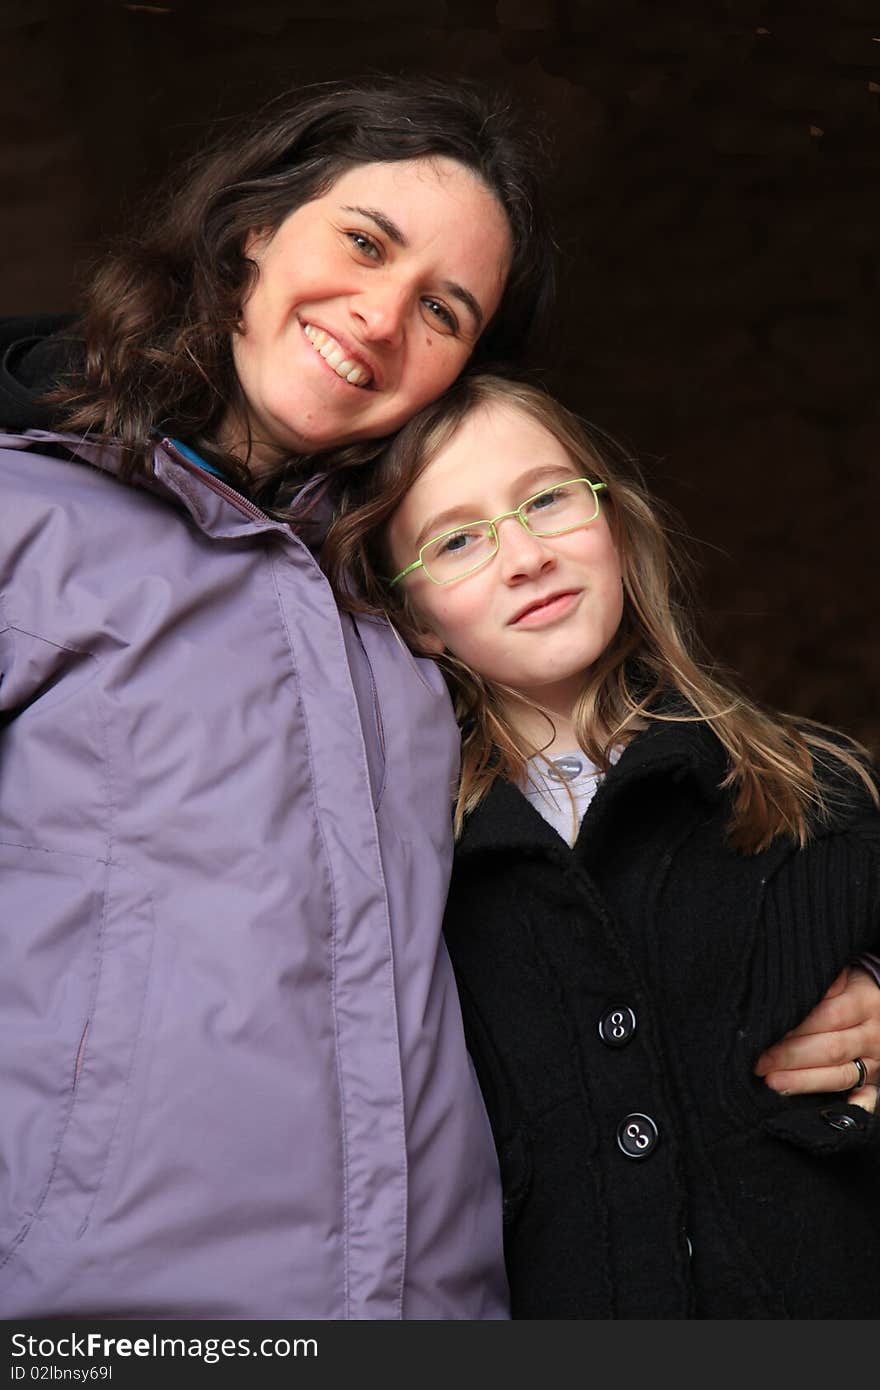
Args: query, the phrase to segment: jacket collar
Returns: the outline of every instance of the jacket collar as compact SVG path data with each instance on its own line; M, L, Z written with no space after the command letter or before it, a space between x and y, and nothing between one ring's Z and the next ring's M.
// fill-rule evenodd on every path
M720 786L728 766L723 747L705 723L673 721L657 719L635 737L605 777L588 810L591 843L596 844L608 830L619 807L633 789L653 778L668 778L675 782L690 781L698 797L709 806L725 803L727 795ZM456 851L460 857L495 851L544 854L566 857L570 850L539 813L514 785L499 779L467 821Z

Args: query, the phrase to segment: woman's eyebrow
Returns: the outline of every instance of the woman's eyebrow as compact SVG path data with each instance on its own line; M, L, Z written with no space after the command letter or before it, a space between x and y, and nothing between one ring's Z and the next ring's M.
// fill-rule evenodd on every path
M390 239L402 248L407 248L409 244L405 234L394 221L379 209L356 206L346 205L341 209L346 212L354 213L372 220Z
M455 282L444 281L440 287L452 297L455 298L465 306L473 318L478 332L481 330L484 318L482 310L478 302L471 292Z
M344 205L342 211L365 217L376 225L397 245L404 249L410 245L402 229L382 210L355 205ZM472 293L464 287L453 281L443 281L441 287L446 293L460 302L471 314L478 332L482 329L484 317L480 304Z

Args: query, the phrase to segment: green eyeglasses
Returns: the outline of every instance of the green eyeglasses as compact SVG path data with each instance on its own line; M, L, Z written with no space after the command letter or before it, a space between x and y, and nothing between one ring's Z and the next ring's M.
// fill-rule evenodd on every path
M530 497L513 510L490 519L477 520L451 529L427 541L419 550L417 559L388 582L391 588L419 568L423 569L430 582L441 586L466 578L491 561L499 550L498 523L504 519L516 517L528 533L540 538L559 536L591 524L599 514L599 492L607 485L579 478L560 482Z

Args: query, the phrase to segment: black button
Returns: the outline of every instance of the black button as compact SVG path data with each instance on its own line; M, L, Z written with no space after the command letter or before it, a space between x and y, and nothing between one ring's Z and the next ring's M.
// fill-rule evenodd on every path
M617 1143L622 1152L628 1157L635 1159L645 1159L652 1151L658 1142L659 1134L655 1121L649 1116L639 1113L630 1113L620 1123L617 1130Z
M859 1127L858 1122L854 1116L846 1112L831 1110L822 1110L822 1117L829 1126L839 1130L847 1130Z
M626 1045L633 1037L636 1027L636 1017L632 1009L627 1006L620 1005L608 1010L601 1018L598 1027L599 1035L602 1041L609 1047L620 1047Z

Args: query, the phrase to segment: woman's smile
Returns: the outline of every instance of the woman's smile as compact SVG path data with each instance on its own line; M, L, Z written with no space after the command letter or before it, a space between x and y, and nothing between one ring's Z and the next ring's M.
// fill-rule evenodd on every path
M347 348L335 337L325 330L310 323L304 323L303 332L317 353L337 377L349 384L362 389L371 388L376 377L376 372L365 360L363 349L357 354Z

